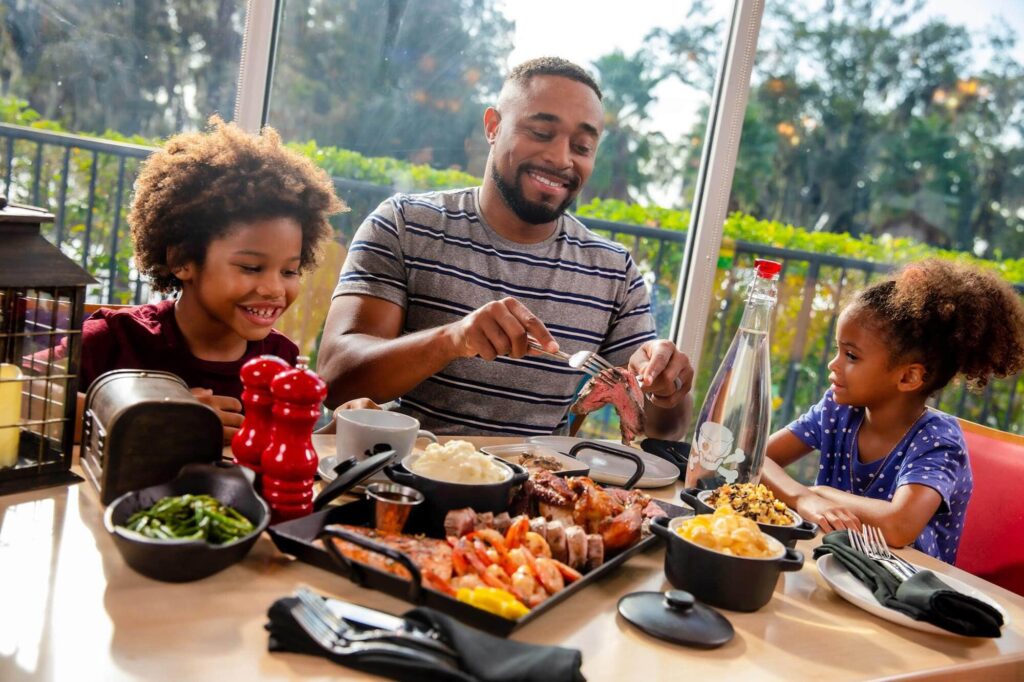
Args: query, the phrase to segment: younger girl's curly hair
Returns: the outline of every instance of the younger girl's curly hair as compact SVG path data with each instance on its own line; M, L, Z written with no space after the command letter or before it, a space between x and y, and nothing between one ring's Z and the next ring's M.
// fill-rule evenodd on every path
M233 222L284 217L294 218L302 228L301 268L315 264L319 243L333 234L327 217L348 209L336 196L329 175L305 157L284 147L276 131L265 127L261 135L251 135L213 115L208 132L177 134L146 160L136 182L135 195L128 218L134 242L136 267L149 277L155 290L167 293L182 288L171 268L189 261L202 266L209 243L227 233ZM169 248L176 262L168 263Z
M980 389L993 377L1011 376L1024 369L1024 303L1012 287L995 273L962 263L937 259L930 259L906 265L892 278L874 285L863 291L852 304L851 313L868 313L864 322L878 329L890 344L890 357L893 362L912 361L925 366L925 391L931 393L944 387L959 373L966 377L969 388Z

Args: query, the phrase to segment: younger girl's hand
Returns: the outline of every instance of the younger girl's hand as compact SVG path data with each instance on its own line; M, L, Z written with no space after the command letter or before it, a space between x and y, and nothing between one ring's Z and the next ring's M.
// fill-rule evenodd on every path
M242 424L244 420L241 402L233 397L214 395L211 389L201 388L192 388L191 393L202 403L209 406L215 410L223 426L223 441L225 445L230 444L232 438Z
M819 525L824 533L842 529L853 530L860 530L861 524L859 518L850 510L813 492L800 497L796 505L797 512L804 518Z

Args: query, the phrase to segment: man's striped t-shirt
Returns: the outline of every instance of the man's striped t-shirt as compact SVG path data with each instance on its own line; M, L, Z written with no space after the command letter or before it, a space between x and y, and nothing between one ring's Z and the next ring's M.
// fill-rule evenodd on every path
M391 301L405 309L404 334L455 322L483 305L508 296L515 297L542 320L564 351L595 350L615 364L624 364L641 343L656 338L647 288L627 249L597 236L568 214L562 215L552 236L541 243L522 244L503 239L485 221L478 208L478 188L410 195L398 194L384 202L359 226L333 296L367 295ZM458 359L396 401L396 409L420 419L423 427L442 434L529 435L564 433L567 429L567 412L585 375L558 360L535 356L520 358L500 357L491 362L478 358Z

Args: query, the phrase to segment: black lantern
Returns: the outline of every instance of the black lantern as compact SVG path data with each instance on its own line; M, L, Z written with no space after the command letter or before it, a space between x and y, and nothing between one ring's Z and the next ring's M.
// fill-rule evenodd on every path
M96 281L39 233L41 224L53 221L54 216L38 208L10 204L0 196L0 494L82 480L69 471L73 452L85 286Z

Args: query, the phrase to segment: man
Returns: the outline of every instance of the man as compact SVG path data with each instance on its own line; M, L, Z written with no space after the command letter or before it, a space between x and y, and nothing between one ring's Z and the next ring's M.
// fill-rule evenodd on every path
M328 405L366 396L379 403L397 399L397 409L419 418L425 428L439 433L525 436L566 432L568 412L584 374L560 361L529 352L528 334L550 351L592 350L639 375L646 398L647 435L677 439L683 437L693 402L688 394L693 374L689 360L670 341L656 340L646 287L627 250L592 233L565 212L591 174L603 124L600 88L583 69L560 58L541 58L520 65L507 77L496 107L486 109L483 120L490 151L482 187L391 197L366 219L355 236L332 301L320 349L318 370L330 385Z

